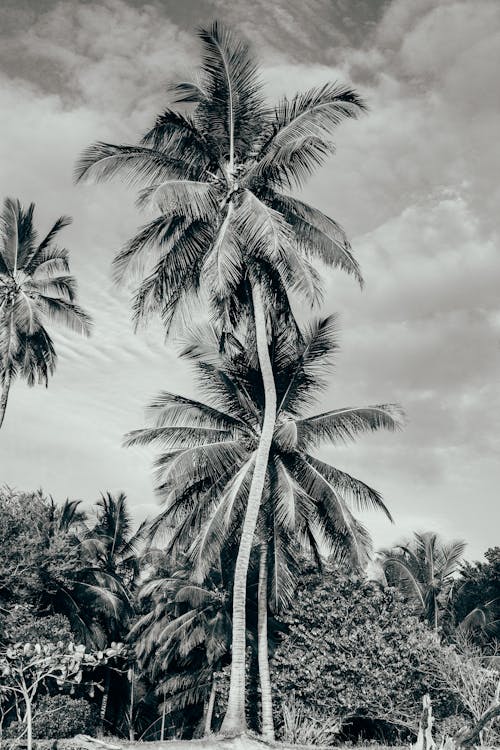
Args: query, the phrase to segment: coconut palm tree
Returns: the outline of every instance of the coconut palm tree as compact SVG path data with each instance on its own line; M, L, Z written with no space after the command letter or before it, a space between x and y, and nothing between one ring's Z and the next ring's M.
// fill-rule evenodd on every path
M25 210L17 199L6 198L0 220L0 383L2 390L0 401L0 428L4 420L11 383L19 374L30 386L38 382L48 384L48 377L53 373L56 363L56 354L52 340L46 328L48 321L57 321L80 333L89 335L90 319L76 303L76 284L73 276L69 275L68 252L54 245L57 234L72 221L67 217L59 218L42 241L38 241L33 219L35 207L33 203Z
M136 531L132 532L132 519L128 506L128 502L125 493L121 492L115 497L110 491L102 494L96 505L96 521L89 531L86 539L94 543L93 551L96 564L104 570L120 577L127 589L131 592L135 585L140 569L139 547L144 538L147 522L142 522Z
M245 663L245 595L248 566L276 417L276 395L267 343L270 310L288 305L288 292L298 289L314 301L319 293L318 276L309 261L317 259L330 266L340 267L362 280L343 230L335 221L283 191L301 184L332 153L331 132L345 118L356 117L365 107L355 90L338 84L328 84L281 101L274 109L265 105L258 70L249 48L216 22L200 32L203 54L200 76L197 83L181 83L172 87L174 104L195 105L191 114L167 107L138 146L97 143L85 151L77 167L76 176L103 179L119 174L144 185L139 202L160 212L157 217L143 227L114 260L118 279L137 272L142 279L134 298L135 320L159 310L167 329L193 306L193 299L208 295L210 306L219 323L222 343L244 310L250 308L257 333L257 349L264 380L266 403L236 568L233 620L233 656L229 705L224 727L228 732L244 729Z
M245 592L249 558L263 490L276 415L276 395L267 345L268 310L287 304L290 290L300 290L312 301L319 295L318 277L309 260L316 259L362 278L341 227L327 216L282 191L301 184L332 152L331 131L344 119L358 116L365 106L353 88L331 83L281 101L274 109L265 106L258 68L247 46L216 22L208 29L200 30L203 53L200 75L196 83L181 83L172 87L174 104L195 105L190 115L167 107L138 147L98 143L85 151L76 169L77 180L89 175L103 180L119 173L144 185L139 201L161 212L139 232L115 258L117 278L136 271L142 278L134 299L135 319L160 310L167 329L191 307L194 299L204 292L220 325L222 342L246 306L251 308L257 334L257 350L265 384L266 405L236 569L233 620L233 657L229 706L224 726L229 732L244 729L245 680Z
M440 624L440 617L448 605L454 582L466 545L464 541L454 541L446 544L435 532L414 533L414 540L400 544L391 549L381 551L380 558L388 582L401 590L407 598L414 602L431 627L437 632Z
M230 652L231 634L230 599L222 570L212 569L201 586L190 581L190 566L179 562L176 571L167 576L159 569L139 589L139 602L149 602L146 613L141 616L130 632L129 639L135 646L136 654L142 670L147 672L157 684L156 693L163 698L162 710L165 714L204 702L204 734L210 734L216 693L215 675Z
M304 412L324 386L325 365L336 349L334 317L318 320L303 332L283 322L276 324L269 347L278 404L276 420L264 485L264 500L260 507L261 615L270 577L276 605L290 596L293 589L290 573L291 537L298 539L319 559L324 551L341 557L352 550L362 559L367 545L366 531L354 518L350 507L376 506L390 516L379 494L362 482L313 456L318 445L353 439L361 432L383 428L394 429L400 424L400 411L393 405L345 408L305 417ZM150 527L153 534L170 529L167 549L172 555L185 548L187 540L193 540L189 551L202 581L225 540L243 536L252 475L257 456L265 402L265 384L259 364L254 329L250 326L243 346L235 336L231 336L231 353L220 351L218 335L214 329L199 330L183 354L194 361L200 386L210 399L210 404L164 392L149 407L155 425L132 433L127 437L127 445L161 445L165 450L156 461L156 488L166 507ZM264 685L263 708L269 720L269 696ZM261 674L265 679L267 656L261 651ZM264 723L268 735L272 729ZM262 632L266 623L261 619Z

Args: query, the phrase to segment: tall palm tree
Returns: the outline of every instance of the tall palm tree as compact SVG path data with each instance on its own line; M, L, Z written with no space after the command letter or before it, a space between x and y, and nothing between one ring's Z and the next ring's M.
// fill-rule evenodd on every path
M143 227L114 260L118 280L131 273L143 277L134 297L135 320L159 310L167 328L181 319L196 298L208 296L211 308L219 323L222 343L245 309L250 309L255 325L258 355L265 388L265 405L235 573L235 594L233 604L233 656L229 705L223 728L229 732L245 729L245 595L248 566L276 419L276 392L267 344L270 310L287 308L289 291L297 290L313 301L319 297L319 279L310 261L314 259L352 274L361 282L360 272L342 228L326 215L282 191L300 185L334 151L330 133L343 119L355 117L366 107L353 88L331 83L287 99L272 108L265 105L258 68L247 46L216 22L199 33L204 53L197 83L181 83L172 87L174 104L194 104L191 114L167 107L138 146L97 143L85 151L76 169L77 180L87 176L105 180L119 173L144 186L139 202L160 212L157 217Z
M400 423L400 411L393 405L338 409L306 417L304 412L324 385L325 364L336 349L334 317L317 321L303 332L283 323L275 327L270 345L270 356L277 396L277 414L264 485L264 500L260 507L261 523L260 543L261 631L265 633L264 607L269 577L276 606L292 594L293 581L290 575L291 537L300 540L318 560L326 550L342 557L349 551L362 558L367 545L366 532L353 516L350 503L357 507L374 506L390 516L379 494L359 480L316 458L311 452L322 443L354 439L358 433L381 428L395 429ZM156 461L158 494L165 500L165 508L152 525L152 534L170 529L167 550L174 554L191 539L190 552L202 581L226 539L243 536L253 468L256 462L265 400L265 386L256 351L254 332L251 327L244 346L232 335L230 352L220 352L217 331L202 329L183 353L195 362L200 387L210 398L210 404L163 392L149 408L155 426L130 433L127 445L160 444L165 450ZM267 658L261 638L261 675L264 679L263 692L264 730L271 735L270 693L266 679Z
M48 376L53 373L56 363L56 354L52 340L46 328L47 322L52 320L57 321L80 333L88 335L90 328L90 318L76 303L76 282L69 272L68 252L54 245L58 233L72 221L67 217L59 218L42 241L38 241L33 219L35 207L33 203L25 210L17 199L6 198L0 220L0 384L2 388L0 400L0 428L4 420L10 387L16 376L21 375L30 386L36 382L48 384Z
M454 541L446 544L435 532L414 533L414 540L400 544L391 549L381 551L381 561L388 583L397 586L410 600L415 603L423 616L437 633L440 622L440 617L447 607L452 590L455 576L458 571L466 545L464 541Z

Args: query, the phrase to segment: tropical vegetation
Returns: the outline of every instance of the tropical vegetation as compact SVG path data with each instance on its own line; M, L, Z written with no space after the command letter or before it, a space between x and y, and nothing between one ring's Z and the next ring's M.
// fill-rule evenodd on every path
M26 210L17 199L6 198L0 218L0 385L2 389L0 397L0 429L4 420L11 386L16 377L21 377L31 386L37 383L48 385L49 376L54 372L57 355L47 325L54 321L87 336L90 331L90 317L76 304L76 281L70 273L68 252L56 246L55 241L59 232L71 223L70 217L60 217L40 242L34 224L35 205L31 203Z

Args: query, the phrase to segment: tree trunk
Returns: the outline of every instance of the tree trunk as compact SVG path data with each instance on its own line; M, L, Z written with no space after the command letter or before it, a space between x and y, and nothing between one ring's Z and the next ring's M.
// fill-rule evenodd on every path
M101 724L103 731L105 728L105 724L107 708L109 696L110 684L110 673L108 669L106 669L106 672L104 690L100 712L100 718Z
M29 691L25 685L23 679L22 691L23 699L25 703L26 712L25 713L26 728L27 734L27 750L32 750L33 745L32 726L32 699L30 695Z
M273 436L276 417L276 391L272 366L268 349L266 319L259 283L252 283L252 290L257 350L265 394L264 417L248 499L234 575L232 635L232 657L230 686L227 711L221 729L224 734L237 734L246 731L245 702L246 601L247 576L251 549L255 531L267 471L268 459Z
M460 731L455 737L454 740L457 748L470 747L475 744L475 740L479 738L480 734L491 721L498 716L500 716L500 704L496 703L491 705L472 728Z
M216 675L212 674L211 690L207 707L205 719L204 730L204 736L208 736L211 732L213 713L215 704L216 692L216 687L215 676Z
M133 714L134 708L135 686L135 672L132 667L129 672L130 688L129 715L129 740L133 742L135 738L134 734L134 727Z
M436 746L432 734L434 720L432 714L432 706L430 697L427 693L423 698L423 708L420 720L417 741L413 746L413 750L435 750Z
M166 698L164 694L163 698L163 702L162 715L161 723L160 740L163 741L164 739L165 731L166 709Z
M267 542L262 542L260 546L258 592L258 652L259 674L261 693L262 721L262 734L265 739L274 741L275 737L273 718L273 711L268 649L268 624L267 611L268 599L267 594L268 572L268 549Z
M5 379L0 399L0 427L1 429L4 420L7 404L10 387L11 381L11 377L9 372L5 378Z

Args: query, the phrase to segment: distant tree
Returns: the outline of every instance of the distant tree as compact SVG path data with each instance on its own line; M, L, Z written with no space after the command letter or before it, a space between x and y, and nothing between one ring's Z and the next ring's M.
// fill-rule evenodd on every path
M7 489L0 490L0 602L7 606L19 603L33 605L41 614L58 613L66 615L70 621L76 639L98 647L105 646L112 638L109 621L116 623L124 616L129 605L126 589L119 577L100 567L94 557L95 546L88 543L87 534L88 530L77 501L67 501L59 506L40 492L24 493Z
M391 549L382 551L380 557L387 581L391 585L398 587L405 596L414 603L417 609L429 624L437 631L444 613L449 612L450 602L455 580L466 545L465 541L455 541L446 544L435 532L415 533L413 540L398 545Z
M95 541L95 556L98 566L109 573L120 577L128 589L132 588L139 573L140 563L139 546L143 539L146 525L144 521L134 533L132 529L132 518L125 493L121 492L115 497L110 492L102 493L95 506L96 516L96 521L90 528L89 539Z
M489 548L485 553L486 562L463 563L455 586L452 605L455 625L463 630L467 630L476 643L485 646L493 646L496 642L500 645L500 547Z
M90 330L90 318L76 303L76 285L74 277L70 275L68 252L55 246L55 240L59 232L72 221L67 217L60 217L43 240L39 243L33 221L35 206L32 202L25 210L18 200L6 198L0 220L0 385L2 389L0 399L0 428L4 420L10 387L15 377L20 376L31 386L37 382L46 384L56 365L56 354L53 342L45 326L52 321L56 321L80 333L88 335Z

